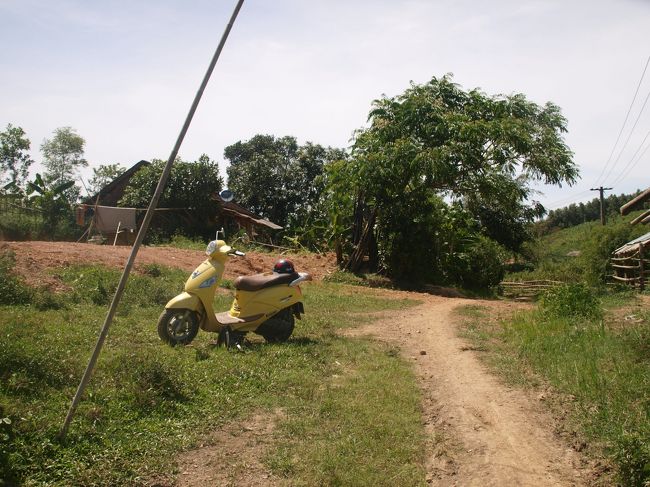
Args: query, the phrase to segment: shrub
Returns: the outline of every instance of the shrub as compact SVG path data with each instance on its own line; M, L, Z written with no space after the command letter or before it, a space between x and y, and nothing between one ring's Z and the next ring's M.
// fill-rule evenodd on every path
M551 317L564 318L577 318L598 319L602 319L602 309L600 301L589 287L582 283L562 285L551 289L542 295L540 302L540 308L544 314Z
M650 485L650 434L630 433L624 433L617 442L614 449L614 455L619 467L619 477L624 485L636 487L645 487Z
M483 236L479 236L467 246L464 252L460 253L455 260L454 266L450 271L451 276L457 283L466 288L471 289L488 289L495 286L501 282L505 273L504 261L506 260L506 253L502 246L490 238Z

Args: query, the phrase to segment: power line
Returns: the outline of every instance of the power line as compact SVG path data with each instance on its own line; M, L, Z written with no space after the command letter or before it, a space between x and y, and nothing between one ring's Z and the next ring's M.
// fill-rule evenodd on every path
M620 130L615 143L607 160L606 163L596 181L597 184L605 172L609 164L617 146L626 124L637 96L649 64L650 64L650 56L649 56L636 89L631 103L629 107L623 123Z
M561 199L552 202L547 205L550 211L566 205L573 203L582 198L581 197L591 192L589 189L583 191Z
M650 135L650 130L646 135L643 141L637 150L623 170L613 184L617 184L626 178L632 170L642 159L645 154L650 148L650 144L640 153L638 158L634 162L634 158Z
M647 103L650 98L650 90L645 99L640 111L630 132L614 163L610 168L609 172L605 178L607 180L616 166L632 135L645 108Z

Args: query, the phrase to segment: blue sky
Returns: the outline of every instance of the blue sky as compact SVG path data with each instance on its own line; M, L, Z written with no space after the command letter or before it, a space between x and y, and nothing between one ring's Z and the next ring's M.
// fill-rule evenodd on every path
M354 130L364 125L371 101L385 94L392 96L403 92L411 80L420 83L449 72L465 89L479 87L489 94L522 92L537 103L551 101L559 105L569 121L566 139L584 178L574 188L543 188L539 199L550 207L596 196L588 189L601 182L623 193L650 186L650 151L623 177L618 177L638 147L650 128L650 106L643 114L609 177L599 179L620 129L650 51L650 2L642 0L492 1L348 1L246 0L183 146L180 155L190 161L205 152L223 165L223 147L258 133L297 136L299 141L346 147ZM0 39L5 47L0 55L0 129L10 123L23 127L31 141L34 160L40 161L39 145L59 126L73 126L86 140L86 156L92 165L119 163L127 167L140 159L167 158L201 78L234 6L235 1L72 1L0 0ZM629 129L650 89L649 71L628 122Z

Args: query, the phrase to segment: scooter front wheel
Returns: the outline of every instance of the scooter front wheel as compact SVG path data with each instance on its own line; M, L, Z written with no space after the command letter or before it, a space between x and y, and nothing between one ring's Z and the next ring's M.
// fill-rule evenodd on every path
M159 318L157 327L159 336L161 340L172 346L189 344L197 335L199 327L199 318L197 312L187 309L166 309Z

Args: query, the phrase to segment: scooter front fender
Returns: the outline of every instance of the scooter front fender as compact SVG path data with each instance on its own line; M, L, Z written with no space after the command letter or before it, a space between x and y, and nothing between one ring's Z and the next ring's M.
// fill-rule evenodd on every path
M165 306L165 309L179 309L177 308L188 309L198 311L203 308L199 298L186 292L183 292L178 295L170 300Z

